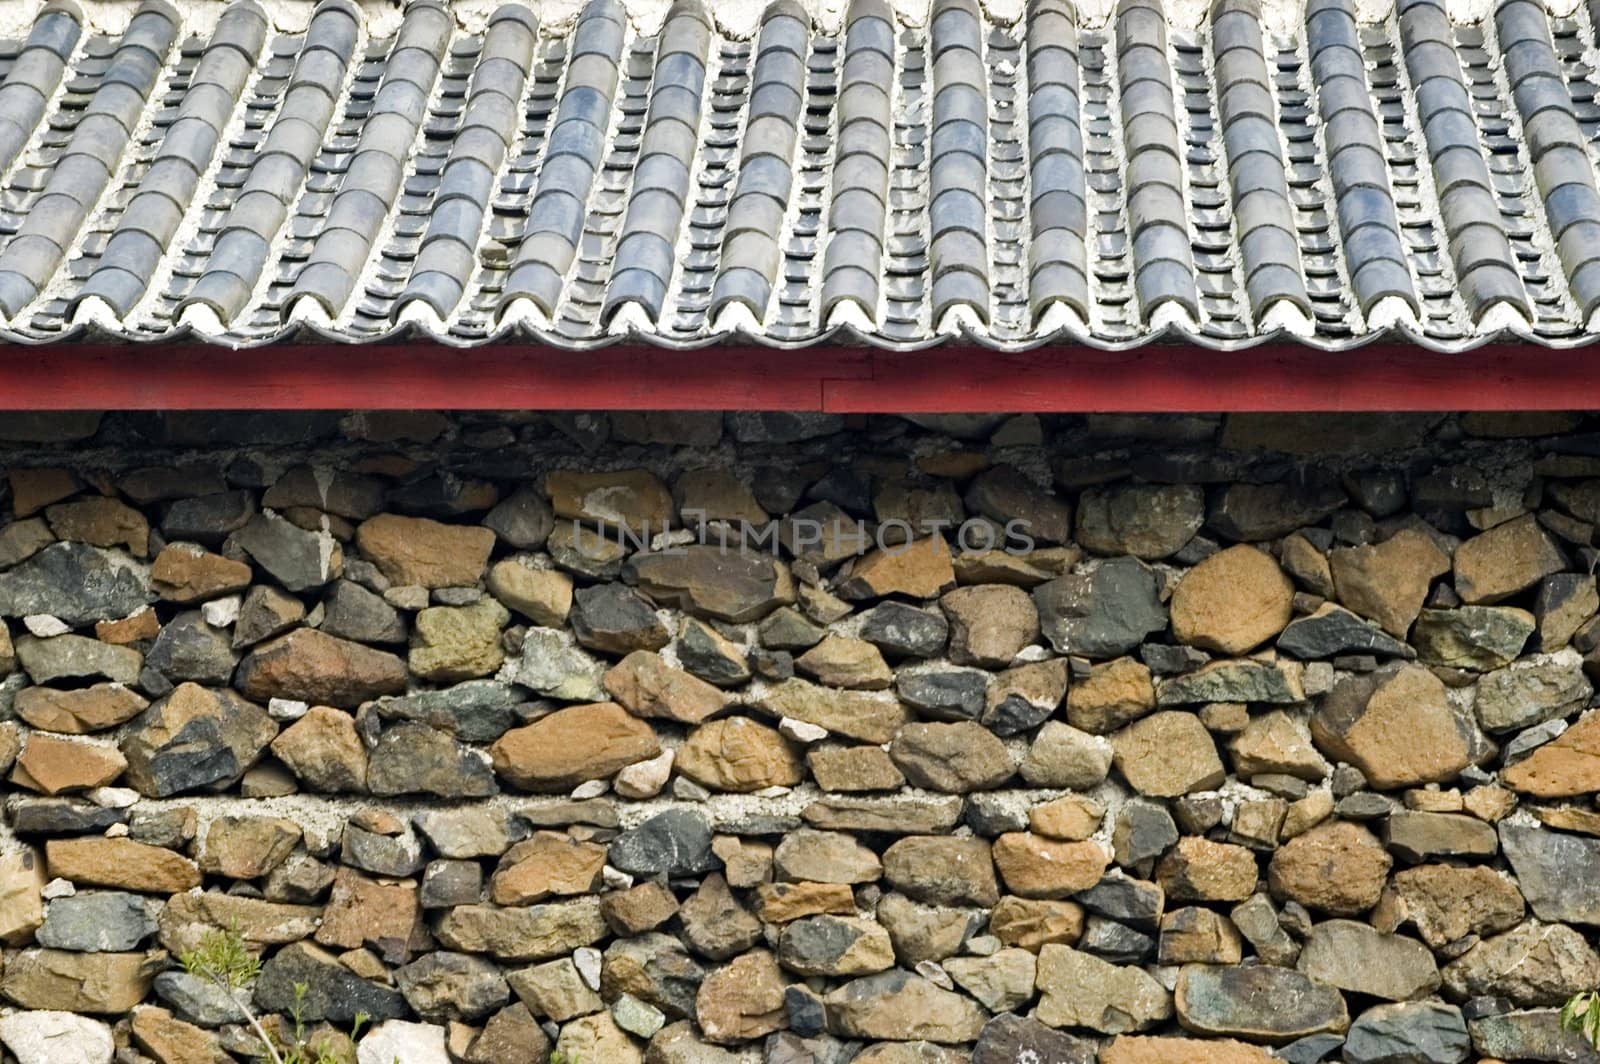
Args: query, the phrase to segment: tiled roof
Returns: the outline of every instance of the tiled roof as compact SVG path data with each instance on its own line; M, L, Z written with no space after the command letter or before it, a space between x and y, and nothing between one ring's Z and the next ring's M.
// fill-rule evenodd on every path
M163 0L146 0L119 36L91 33L67 3L46 5L26 39L0 43L0 307L7 340L206 337L235 347L314 336L361 340L431 334L456 345L517 337L576 347L638 337L673 346L752 340L788 345L831 339L913 347L956 336L1017 349L1067 340L1117 346L1177 335L1224 347L1292 335L1329 348L1400 334L1433 347L1463 347L1515 331L1555 345L1581 342L1600 307L1600 198L1595 183L1597 1L1555 18L1536 0L1504 0L1483 23L1453 22L1441 0L1401 0L1385 22L1360 23L1352 0L1311 0L1299 25L1264 25L1256 0L1219 0L1199 27L1179 27L1155 0L1124 0L1104 26L1079 25L1071 0L1033 0L1021 20L1002 23L972 0L934 0L924 25L903 24L884 0L853 0L840 27L817 27L793 0L775 0L753 39L730 39L694 0L676 4L656 33L641 33L618 0L593 0L570 25L540 27L535 9L512 3L469 30L438 0L414 0L391 33L371 35L356 5L326 0L288 33L249 0L192 30Z

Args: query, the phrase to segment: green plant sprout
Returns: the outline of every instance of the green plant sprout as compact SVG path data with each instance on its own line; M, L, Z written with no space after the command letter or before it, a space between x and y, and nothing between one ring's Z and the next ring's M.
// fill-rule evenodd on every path
M206 979L223 990L243 1014L271 1064L348 1064L347 1059L325 1043L313 1046L305 1030L304 1003L310 989L306 983L294 983L294 1003L289 1011L293 1029L287 1044L268 1033L251 1007L238 999L236 992L254 982L261 970L261 962L249 949L236 927L208 930L195 948L180 953L179 961L186 972ZM350 1038L355 1041L370 1018L366 1013L356 1013Z
M1563 1029L1580 1033L1583 1038L1597 1050L1600 1050L1600 992L1582 992L1573 996L1562 1009L1560 1015L1560 1022Z

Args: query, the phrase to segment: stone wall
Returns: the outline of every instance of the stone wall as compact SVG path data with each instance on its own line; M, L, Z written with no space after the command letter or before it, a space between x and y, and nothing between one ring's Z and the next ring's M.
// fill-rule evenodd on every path
M294 1009L335 1058L370 1064L694 1064L756 1060L823 1064L1315 1062L1600 1061L1557 1024L1555 1006L1600 982L1600 715L1588 714L1600 653L1593 543L1600 512L1600 425L1580 415L1312 418L300 415L0 415L0 759L8 776L0 873L0 1043L20 1062L211 1064L260 1056L236 1003L177 960L222 929L265 962L242 996L275 1027Z

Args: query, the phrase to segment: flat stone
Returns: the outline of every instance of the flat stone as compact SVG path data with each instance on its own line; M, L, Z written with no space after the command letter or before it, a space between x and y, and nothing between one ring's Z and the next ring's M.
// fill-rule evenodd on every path
M1567 650L1545 659L1520 663L1488 673L1477 684L1474 708L1480 724L1486 731L1497 733L1523 729L1567 715L1587 704L1594 690L1582 669L1582 661L1574 651Z
M1412 924L1424 942L1437 949L1470 935L1483 936L1509 930L1522 920L1525 908L1523 898L1515 883L1505 874L1487 867L1435 864L1404 870L1395 874L1374 919L1382 930Z
M0 615L19 617L38 615L54 616L73 627L125 617L156 600L147 568L127 556L80 543L58 543L38 551L0 575Z
M1315 613L1295 619L1284 628L1276 643L1277 649L1303 660L1330 658L1347 654L1369 654L1385 657L1412 658L1417 654L1404 643L1388 635L1375 625L1332 603L1324 603Z
M148 995L154 975L168 963L164 953L82 953L45 949L29 949L8 953L0 991L10 1002L28 1011L56 1010L114 1016L128 1012Z
M942 614L891 601L879 604L861 615L860 637L877 646L886 655L894 657L928 658L938 654L945 648L949 626Z
M1544 924L1532 919L1500 935L1481 940L1444 969L1444 985L1451 995L1462 999L1486 996L1504 997L1519 1006L1562 1005L1575 993L1591 990L1600 978L1600 957L1577 930L1560 924Z
M684 670L675 668L653 651L633 651L620 663L605 673L602 682L607 692L631 713L644 718L657 718L698 725L727 706L729 700L719 689Z
M162 549L151 565L151 583L162 599L181 604L197 603L245 590L252 581L252 570L247 564L205 551L197 546L186 544L171 544Z
M1450 706L1444 686L1431 672L1420 666L1398 666L1341 680L1322 700L1311 721L1312 734L1324 755L1356 765L1375 788L1386 789L1453 780L1472 760L1474 746L1471 726Z
M668 552L635 554L624 566L624 576L657 603L682 610L696 617L740 623L756 622L780 606L795 603L795 583L787 565L769 555L756 552L732 551L708 544L693 544Z
M1106 1034L1119 1034L1146 1029L1167 1020L1172 1014L1172 997L1159 982L1139 968L1120 967L1064 945L1046 944L1039 949L1036 984L1041 996L1035 1010L1035 1018L1053 1027L1083 1027Z
M90 638L69 634L40 638L24 634L15 639L16 660L36 684L47 684L59 680L105 680L130 686L138 681L144 656L132 648L112 645Z
M13 784L50 795L78 792L108 785L116 781L127 767L128 761L117 749L103 744L68 740L46 733L31 733L16 760L10 778Z
M524 790L568 790L587 780L606 778L630 764L651 758L660 752L660 744L651 727L614 703L599 703L560 710L523 727L509 731L489 748L496 773Z
M849 977L874 974L892 968L895 963L895 952L888 933L877 922L850 916L818 915L795 920L785 926L778 947L778 960L784 968L804 976ZM1031 956L1024 1000L1032 996Z
M1524 759L1505 768L1500 775L1504 784L1513 790L1543 798L1573 797L1600 791L1600 713L1591 713L1580 720L1554 740L1539 747Z
M1543 578L1561 570L1566 565L1562 553L1532 513L1497 526L1461 544L1454 556L1454 579L1457 592L1468 605L1493 604L1535 585Z
M136 1044L161 1064L207 1064L224 1059L220 1042L215 1035L199 1027L181 1020L166 1010L152 1006L141 1006L133 1010L130 1031Z
M1535 617L1524 610L1511 607L1481 606L1464 606L1448 610L1425 609L1418 617L1412 639L1420 660L1427 664L1484 671L1503 667L1516 659L1535 629Z
M107 683L70 690L60 690L44 687L30 687L18 692L12 707L20 718L35 728L67 734L87 734L112 728L131 720L148 707L148 702L134 691L121 684Z
M1587 1043L1579 1032L1564 1030L1560 1023L1559 1010L1553 1008L1493 1014L1468 1020L1468 1026L1474 1049L1481 1057L1514 1061L1546 1061L1564 1064L1600 1064L1600 1053Z
M974 1047L970 1064L1015 1064L1019 1061L1036 1060L1043 1064L1095 1064L1096 1054L1093 1043L1053 1029L1036 1020L1009 1012L1003 1012L986 1023Z
M1404 860L1412 863L1443 857L1474 859L1492 858L1498 852L1498 843L1493 827L1475 817L1459 814L1407 810L1394 812L1385 822L1384 837L1389 849Z
M910 719L909 711L896 697L886 692L852 692L821 687L800 679L790 679L770 686L750 697L750 705L773 718L789 718L816 725L830 732L861 741L876 744L889 743Z
M254 1004L261 1011L288 1014L293 1007L308 1024L325 1020L349 1025L359 1013L377 1021L398 1018L406 1014L407 1007L401 993L361 978L343 965L330 953L310 943L298 942L286 946L266 960L254 989ZM304 987L304 992L296 993L296 986Z
M1472 1045L1461 1009L1433 1002L1376 1005L1361 1014L1350 1027L1343 1052L1347 1064L1460 1064L1471 1057Z
M198 850L200 870L207 874L242 880L258 879L270 872L285 860L301 840L301 828L295 821L282 818L241 816L219 816L208 825Z
M501 960L521 962L547 960L600 941L610 933L600 913L599 898L588 896L559 902L514 908L497 908L483 905L459 906L444 913L435 928L436 937L447 947L469 953L488 953Z
M877 648L871 643L834 634L830 634L795 660L796 669L820 683L847 689L880 690L888 687L894 676Z
M1407 528L1376 545L1364 545L1333 550L1328 557L1340 603L1355 613L1375 621L1392 636L1403 639L1426 601L1433 579L1449 571L1451 561L1426 533Z
M255 648L240 664L236 680L240 692L257 701L280 698L350 709L382 695L403 693L406 682L406 667L398 657L310 629L298 629Z
M970 998L940 988L922 977L897 969L848 982L824 996L828 1031L843 1037L892 1040L920 1039L945 1044L971 1043L979 1036L988 1015Z
M801 812L806 824L825 830L841 831L883 832L894 834L913 834L949 831L961 820L963 803L959 795L943 796L896 796L881 798L828 797L812 802Z
M1213 661L1193 671L1169 678L1160 684L1157 691L1157 705L1162 707L1214 703L1296 704L1306 700L1299 663L1250 659Z
M20 1064L111 1064L115 1049L111 1028L105 1023L68 1012L40 1010L16 1013L0 1018L0 1040Z
M1238 1037L1276 1045L1321 1032L1342 1033L1349 1026L1349 1016L1337 989L1319 985L1298 972L1266 965L1239 967L1189 965L1180 970L1174 996L1177 1015L1186 1030L1209 1037Z
M678 809L657 814L636 827L623 832L609 845L608 861L619 870L637 875L665 875L676 877L697 875L716 869L720 862L712 851L710 829L704 818L694 811Z
M282 587L292 592L303 592L324 586L341 574L344 562L342 548L328 531L308 531L279 516L268 514L257 514L230 537L230 542L246 553Z
M1307 525L1314 525L1347 503L1346 493L1331 478L1304 476L1267 484L1239 483L1229 484L1212 506L1207 519L1218 534L1235 541L1258 542L1279 538ZM1304 433L1304 419L1299 419L1298 431ZM1297 450L1305 445L1303 437Z
M1009 891L1022 897L1038 899L1064 899L1095 886L1104 874L1110 858L1104 847L1096 841L1064 842L1047 839L1024 831L1001 835L993 845L993 859Z
M1001 741L980 725L969 721L957 723L912 723L904 726L891 744L889 752L896 765L913 785L946 793L961 794L998 787L1013 776L1015 767L1010 754Z
M1349 992L1392 1001L1407 1001L1425 996L1440 988L1440 976L1431 951L1416 940L1400 935L1385 934L1366 924L1348 920L1330 920L1314 925L1299 956L1297 969L1317 982Z
M1032 595L1040 617L1041 631L1058 653L1082 655L1098 661L1119 657L1133 650L1150 634L1167 627L1167 611L1161 600L1157 575L1134 557L1107 559L1088 573L1059 577L1035 588Z
M822 790L832 792L891 791L905 785L905 778L886 752L875 746L849 746L811 749L806 755L807 765L813 778Z
M1101 1064L1272 1064L1276 1059L1263 1048L1229 1039L1194 1039L1178 1037L1148 1037L1120 1035L1100 1055Z
M421 586L428 589L476 585L482 577L495 542L495 532L488 528L440 523L429 519L381 514L361 523L356 532L356 543L363 556L372 561L394 586Z

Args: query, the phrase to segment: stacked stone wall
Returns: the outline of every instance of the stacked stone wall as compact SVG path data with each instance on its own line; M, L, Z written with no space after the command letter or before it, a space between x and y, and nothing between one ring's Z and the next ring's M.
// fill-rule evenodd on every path
M918 1064L1600 1061L1555 1014L1570 994L1600 986L1600 715L1590 711L1600 664L1595 532L1600 520L1600 420L1569 414L1329 417L858 417L770 414L320 414L0 415L0 1040L7 1064L220 1064L263 1057L242 1005L290 1040L294 1016L330 1060L377 1064ZM242 944L262 966L233 997L182 964L224 943Z

